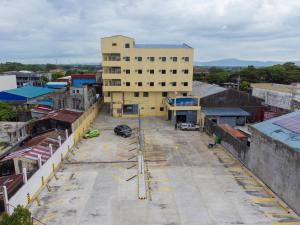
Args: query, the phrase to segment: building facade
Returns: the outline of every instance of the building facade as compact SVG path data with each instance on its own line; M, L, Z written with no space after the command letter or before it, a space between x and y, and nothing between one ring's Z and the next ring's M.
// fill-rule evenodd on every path
M166 116L177 123L179 119L190 118L191 111L195 111L195 115L199 109L199 99L196 98L191 101L191 97L193 72L193 48L185 44L177 45L160 45L156 44L152 45L136 44L133 38L118 35L116 36L102 38L101 42L103 74L102 72L104 101L110 104L110 111L113 116L124 117L131 117L138 116L139 112L143 116ZM176 105L178 98L181 98L180 104Z
M13 89L17 88L17 84L16 77L15 75L0 75L0 91L4 91L6 90Z
M7 72L4 72L3 75L11 76L9 75L11 75L16 77L17 87L23 87L28 85L33 86L41 86L41 81L39 80L43 77L45 77L49 79L50 81L51 77L51 73L43 73L28 71L11 71Z
M268 83L253 83L252 85L251 83L252 91L252 95L257 97L263 99L266 105L270 106L272 111L279 112L283 110L289 111L293 111L293 99L297 99L300 98L300 88L296 86Z

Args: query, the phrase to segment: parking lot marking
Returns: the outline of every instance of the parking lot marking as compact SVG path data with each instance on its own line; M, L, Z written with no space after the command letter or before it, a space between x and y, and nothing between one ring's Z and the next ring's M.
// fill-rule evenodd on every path
M300 225L300 221L296 222L285 222L273 223L270 225Z
M174 188L168 187L161 187L156 190L156 191L160 192L161 191L170 191L174 190ZM155 191L155 190L154 189L154 191Z
M276 202L276 199L274 198L266 198L262 197L260 198L259 196L258 198L254 198L253 197L252 202L256 203L271 202Z

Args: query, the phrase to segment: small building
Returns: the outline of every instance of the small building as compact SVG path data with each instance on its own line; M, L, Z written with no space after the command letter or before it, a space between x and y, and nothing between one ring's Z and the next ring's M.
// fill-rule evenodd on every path
M0 142L5 142L12 146L13 146L21 142L29 137L29 123L27 122L0 122Z
M220 124L219 127L232 136L242 141L246 142L248 141L248 137L243 133L237 129L236 129L232 127L228 124Z
M219 107L202 107L201 110L201 121L200 123L203 127L205 118L207 118L214 122L216 124L228 124L233 127L237 126L241 126L245 125L246 121L246 118L251 115L250 114L242 109L240 108L233 108L225 107L227 108Z
M284 112L286 113L293 110L293 99L299 99L300 97L300 87L293 85L288 85L269 83L253 83L251 84L252 90L252 95L257 97L263 99L265 104L269 106L271 111L276 112Z
M40 80L42 76L43 77L48 77L46 78L51 79L51 73L43 73L28 71L22 70L24 71L11 71L5 72L2 74L10 76L14 76L16 77L17 87L32 86L40 86L41 84Z
M39 157L41 160L40 164L44 164L59 147L61 143L63 143L66 138L65 131L56 130L52 130L38 135L32 138L19 147L17 150L8 154L3 158L1 159L0 164L0 168L4 167L11 162L13 162L14 168L9 173L21 174L24 167L29 172L34 172L38 169L39 165Z
M42 87L28 86L24 86L26 87L22 87L8 90L0 92L0 101L8 102L16 104L25 104L30 101L32 101L39 97L49 94L55 91L55 90L47 88Z
M200 96L200 107L207 108L211 107L215 108L219 107L226 108L240 108L249 113L251 115L247 117L249 122L259 122L264 120L264 115L265 107L263 104L263 100L259 98L250 95L250 94L233 89L227 89L214 84L209 84L201 82L195 81L193 83L193 95Z
M44 132L48 130L55 129L64 130L68 129L69 133L69 134L73 132L73 126L72 128L73 123L84 113L81 112L69 109L62 109L60 110L51 112L47 114L47 116L41 118L35 122L34 129L33 127L35 133L39 133Z
M13 89L17 88L17 84L16 77L15 75L6 75L0 74L0 91L4 91L6 90Z
M194 96L186 96L188 97L182 96L176 96L176 98L167 97L166 100L166 104L168 112L168 120L171 120L173 124L180 123L187 123L198 124L199 122L199 115L200 109L199 102L199 98Z
M296 213L300 214L300 194L299 190L300 186L300 178L299 180L300 171L300 111L296 111L279 117L278 117L253 125L249 127L252 134L250 149L248 153L246 164L256 176L260 178L277 195L293 209Z

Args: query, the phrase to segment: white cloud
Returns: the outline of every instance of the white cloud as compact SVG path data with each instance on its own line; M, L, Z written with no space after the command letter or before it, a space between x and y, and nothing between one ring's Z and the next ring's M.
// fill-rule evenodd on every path
M76 0L0 0L0 61L10 61L15 60L27 62L53 62L57 59L62 63L85 62L100 62L100 56L99 41L101 37L116 34L121 34L134 37L137 43L179 43L186 42L195 48L196 60L200 61L230 57L246 59L275 60L291 60L300 59L300 31L299 27L300 19L300 1L296 0L171 0L105 0L101 1L91 0L80 1Z

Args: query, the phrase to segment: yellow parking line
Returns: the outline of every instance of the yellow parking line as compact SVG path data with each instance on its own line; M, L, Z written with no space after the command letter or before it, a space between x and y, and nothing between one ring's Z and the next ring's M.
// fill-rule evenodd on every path
M256 203L271 202L276 202L276 199L274 198L265 198L263 197L261 198L257 197L259 198L254 198L253 197L252 202Z
M57 214L53 213L51 213L47 215L42 218L41 221L46 222L54 218L57 218L58 217Z
M113 178L118 181L121 181L121 177L117 174L112 174Z
M294 217L294 216L288 213L264 213L265 216L278 217Z
M298 222L285 222L273 223L270 225L300 225L300 221Z

